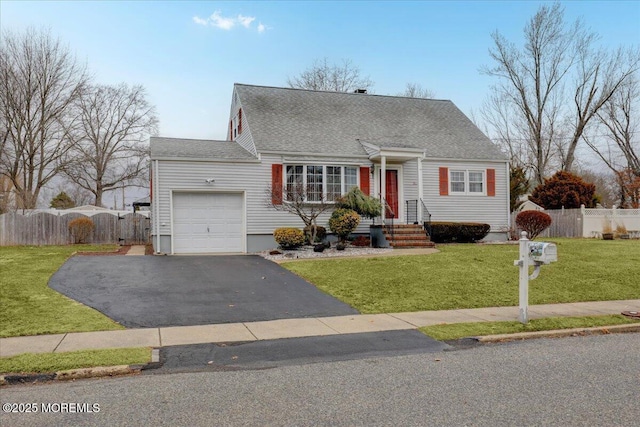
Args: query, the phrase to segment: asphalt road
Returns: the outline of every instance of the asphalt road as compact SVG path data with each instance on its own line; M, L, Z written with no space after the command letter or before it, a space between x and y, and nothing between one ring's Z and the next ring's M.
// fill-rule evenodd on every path
M100 405L98 413L42 414L0 414L0 425L13 426L85 425L91 426L142 425L171 426L277 426L281 425L418 426L512 426L516 425L603 426L635 426L640 416L640 334L617 334L612 335L533 340L508 344L488 345L462 350L337 362L327 362L259 370L185 373L6 387L0 390L0 402L47 403L77 402Z

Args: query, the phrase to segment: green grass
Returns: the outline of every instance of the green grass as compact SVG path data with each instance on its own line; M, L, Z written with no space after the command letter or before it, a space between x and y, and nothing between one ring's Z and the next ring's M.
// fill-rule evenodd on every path
M109 251L117 249L115 245L71 245L67 246L20 246L0 247L0 337L87 331L123 329L123 327L97 311L71 299L49 288L47 284L50 277L75 251Z
M331 259L289 262L281 265L308 280L322 290L349 304L363 313L408 312L414 311L518 305L518 268L512 264L518 257L518 245L496 245L459 244L455 245L439 245L437 254L371 258ZM530 282L530 304L629 299L640 299L640 240L549 239L557 244L559 262L543 267L539 277Z
M508 334L522 332L527 332L562 329L583 328L638 323L640 322L620 315L610 315L608 316L574 317L556 317L532 320L526 325L516 321L500 322L464 323L456 324L437 325L419 328L419 330L425 334L437 340L449 340L467 337L500 334Z
M91 350L79 351L64 353L45 353L35 354L31 353L23 354L11 357L0 358L0 373L48 373L63 370L101 366L110 366L140 364L148 363L151 359L151 350L148 348L127 348L125 349Z

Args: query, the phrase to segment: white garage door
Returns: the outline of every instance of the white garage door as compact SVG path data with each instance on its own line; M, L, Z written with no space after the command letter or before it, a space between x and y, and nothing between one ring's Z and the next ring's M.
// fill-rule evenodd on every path
M226 252L244 252L244 239L243 220L244 216L243 195L234 193L173 193L173 236L174 253L203 253Z

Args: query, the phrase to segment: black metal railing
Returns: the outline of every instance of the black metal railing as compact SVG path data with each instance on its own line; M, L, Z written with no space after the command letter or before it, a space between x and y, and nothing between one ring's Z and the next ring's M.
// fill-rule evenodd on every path
M385 198L381 198L384 210L383 208L382 219L382 223L384 227L388 230L391 235L391 240L394 241L394 219L396 215L395 213ZM390 220L390 230L388 225L387 220Z
M422 209L422 219L424 227L430 238L431 236L432 231L431 226L431 215L423 200L421 198L420 201Z
M418 200L406 200L405 203L405 210L406 224L418 224Z

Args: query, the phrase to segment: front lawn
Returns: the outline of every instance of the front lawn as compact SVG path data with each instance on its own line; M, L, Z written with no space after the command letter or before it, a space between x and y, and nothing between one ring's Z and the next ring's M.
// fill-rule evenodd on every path
M281 265L309 281L324 291L351 305L362 313L386 313L518 305L518 268L512 264L518 257L518 245L482 244L438 245L440 252L432 255L412 255L374 258L330 259L290 262ZM543 267L539 277L530 282L529 304L631 299L640 299L640 240L549 239L557 244L559 262Z
M419 328L419 330L425 334L437 340L452 340L467 337L540 331L607 326L639 323L639 321L620 315L608 315L606 316L566 317L557 317L538 319L532 319L526 325L516 321L492 322L480 322L436 325Z
M73 300L51 289L47 285L49 279L75 251L112 251L116 249L116 245L69 245L67 246L18 246L0 247L0 337L104 330L125 329L123 327L97 311Z

